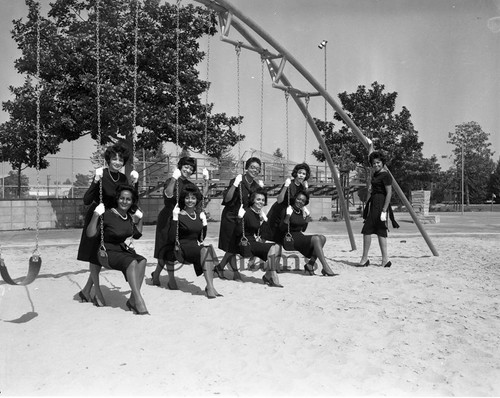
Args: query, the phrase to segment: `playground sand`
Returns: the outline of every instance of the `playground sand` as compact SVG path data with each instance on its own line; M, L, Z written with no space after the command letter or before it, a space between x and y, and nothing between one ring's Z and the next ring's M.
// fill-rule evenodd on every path
M454 235L450 233L431 235L440 256L433 256L422 237L406 232L403 224L402 231L389 237L389 249L393 266L388 269L375 266L356 268L362 250L352 251L346 236L330 235L325 250L338 277L307 276L295 271L279 274L283 289L266 287L261 281L262 271L243 270L245 283L216 279L216 289L225 296L209 301L204 295L204 278L196 277L191 266L184 266L177 273L180 291L166 290L167 276L162 274L162 288L151 286L149 276L153 268L153 227L135 245L138 252L149 257L146 282L142 290L151 316L135 316L125 306L130 289L120 272L104 271L101 279L108 306L101 309L78 301L77 294L89 276L86 265L75 259L79 231L69 232L41 248L43 264L39 278L27 287L0 285L0 395L72 395L269 396L365 395L413 396L496 396L500 395L500 327L499 294L500 278L498 234ZM3 256L13 275L19 277L32 251L31 247L13 244L6 247L4 239ZM380 263L380 253L375 239L370 256L372 264Z

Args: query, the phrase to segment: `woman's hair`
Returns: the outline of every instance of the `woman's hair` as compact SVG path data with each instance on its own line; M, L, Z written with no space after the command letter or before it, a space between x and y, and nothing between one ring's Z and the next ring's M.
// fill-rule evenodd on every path
M255 157L252 157L248 159L245 164L245 169L248 169L252 163L256 163L260 165L258 166L261 166L261 160L259 158Z
M305 205L307 205L309 204L310 196L308 192L306 191L299 191L292 197L290 201L290 205L294 206L297 197L300 195L304 195L306 199L305 201Z
M264 196L264 205L267 205L267 192L262 188L257 188L257 190L251 193L250 197L249 198L249 206L251 206L255 203L256 197L259 194Z
M188 156L184 156L179 159L177 166L180 171L182 167L182 166L187 165L191 166L193 170L193 173L195 173L197 168L196 161L194 158Z
M190 184L186 186L185 186L183 190L180 192L179 197L179 201L178 205L181 210L182 210L186 207L185 202L186 197L190 194L193 194L196 198L196 206L202 199L202 195L201 193L194 184Z
M306 163L300 163L295 166L291 174L292 176L292 177L296 178L299 170L305 170L306 174L305 180L307 181L310 177L310 173L311 174L309 165Z
M125 191L130 191L132 194L132 205L133 205L137 204L138 198L138 194L136 190L132 186L125 184L121 184L117 186L115 193L115 204L117 207L119 199L119 198L122 192Z
M117 155L121 156L125 165L128 161L130 157L130 153L128 149L124 144L120 143L116 143L106 148L108 149L105 150L104 157L106 162L109 166L110 159L116 155Z
M377 159L381 161L384 166L386 163L386 157L383 153L378 151L375 151L371 153L370 154L368 158L370 165L373 165L373 161Z

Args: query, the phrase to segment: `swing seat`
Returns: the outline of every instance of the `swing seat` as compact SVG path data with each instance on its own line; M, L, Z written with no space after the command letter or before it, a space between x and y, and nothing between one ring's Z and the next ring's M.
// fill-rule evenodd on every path
M41 257L37 254L33 254L29 260L29 265L28 274L22 279L18 282L15 282L10 276L4 261L3 258L0 258L0 273L4 281L8 284L13 285L17 285L22 286L30 284L36 279L39 273L41 267L42 261Z

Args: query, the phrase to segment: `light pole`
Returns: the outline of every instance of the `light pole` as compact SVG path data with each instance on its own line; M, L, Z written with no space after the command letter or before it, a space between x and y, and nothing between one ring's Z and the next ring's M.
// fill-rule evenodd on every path
M324 49L324 88L326 92L327 90L327 40L323 40L318 46L318 48L323 49ZM327 101L325 97L325 124L327 121Z
M463 216L464 212L464 159L463 142L461 145L461 213Z

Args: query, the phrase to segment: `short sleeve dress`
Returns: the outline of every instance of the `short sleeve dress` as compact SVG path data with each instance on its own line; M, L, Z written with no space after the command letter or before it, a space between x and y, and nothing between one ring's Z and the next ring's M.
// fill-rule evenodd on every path
M303 232L308 228L308 222L305 217L302 209L298 210L294 208L289 220L290 232L294 241L294 250L299 251L304 257L309 258L313 255L314 250L311 243L312 235L305 235ZM288 225L284 221L286 214L286 209L282 209L280 216L280 222L281 242L288 231Z
M168 233L168 226L167 224L169 219L172 215L172 211L177 203L178 192L181 192L187 185L192 186L199 190L197 186L189 180L181 178L178 178L178 184L176 184L174 188L173 194L170 198L165 195L165 189L169 184L172 179L172 176L165 181L163 193L164 204L164 208L159 212L157 220L155 236L154 258L169 261L175 261L173 254L166 250L168 236L165 234Z
M265 243L258 240L260 233L261 228L265 223L261 224L259 215L249 208L246 212L243 219L245 236L248 240L250 244L252 255L258 257L263 260L266 261L268 257L268 253L270 249L275 243ZM240 225L238 236L238 241L240 240L243 234L243 229ZM237 252L241 255L244 253ZM240 219L240 223L242 222Z
M366 205L367 207L366 215L361 233L367 235L375 234L382 237L387 237L387 233L388 229L387 225L387 221L381 221L380 216L384 206L385 200L387 194L386 187L392 184L392 176L387 172L383 170L382 171L375 173L372 178L371 185L371 196Z
M97 253L100 243L100 232L94 237L87 237L86 232L87 227L91 220L95 209L100 202L100 184L102 183L103 204L107 210L115 206L115 200L116 190L119 185L124 185L128 184L127 178L123 173L119 173L110 172L108 168L105 168L102 177L98 183L94 179L84 196L83 201L85 205L90 206L87 211L85 218L77 256L77 260L98 264Z
M139 262L146 259L142 256L135 253L134 249L129 249L125 242L129 238L139 239L142 235L138 230L136 226L132 221L131 216L127 213L125 218L111 209L104 211L103 217L104 245L108 255L109 266L113 269L122 271L126 279L126 271L130 264L135 260ZM98 231L101 229L98 225Z
M242 197L240 200L240 189L239 187L235 189L233 197L229 202L224 199L222 203L224 207L222 213L219 234L218 248L226 252L235 254L238 253L238 245L239 239L237 235L238 222L238 212L242 202L245 209L248 209L249 205L249 196L259 188L259 184L254 180L249 184L244 175L240 184L242 193ZM225 198L227 192L233 184L234 180L233 178L229 183L229 185L224 193L224 198Z
M179 242L183 253L184 263L193 264L197 276L203 275L203 268L201 262L201 251L202 247L199 243L203 241L207 231L207 227L203 225L198 213L195 213L194 218L182 212L178 215L178 221L174 221L171 217L168 223L168 236L167 251L173 253L176 235L176 229L178 224L179 231L178 229Z

